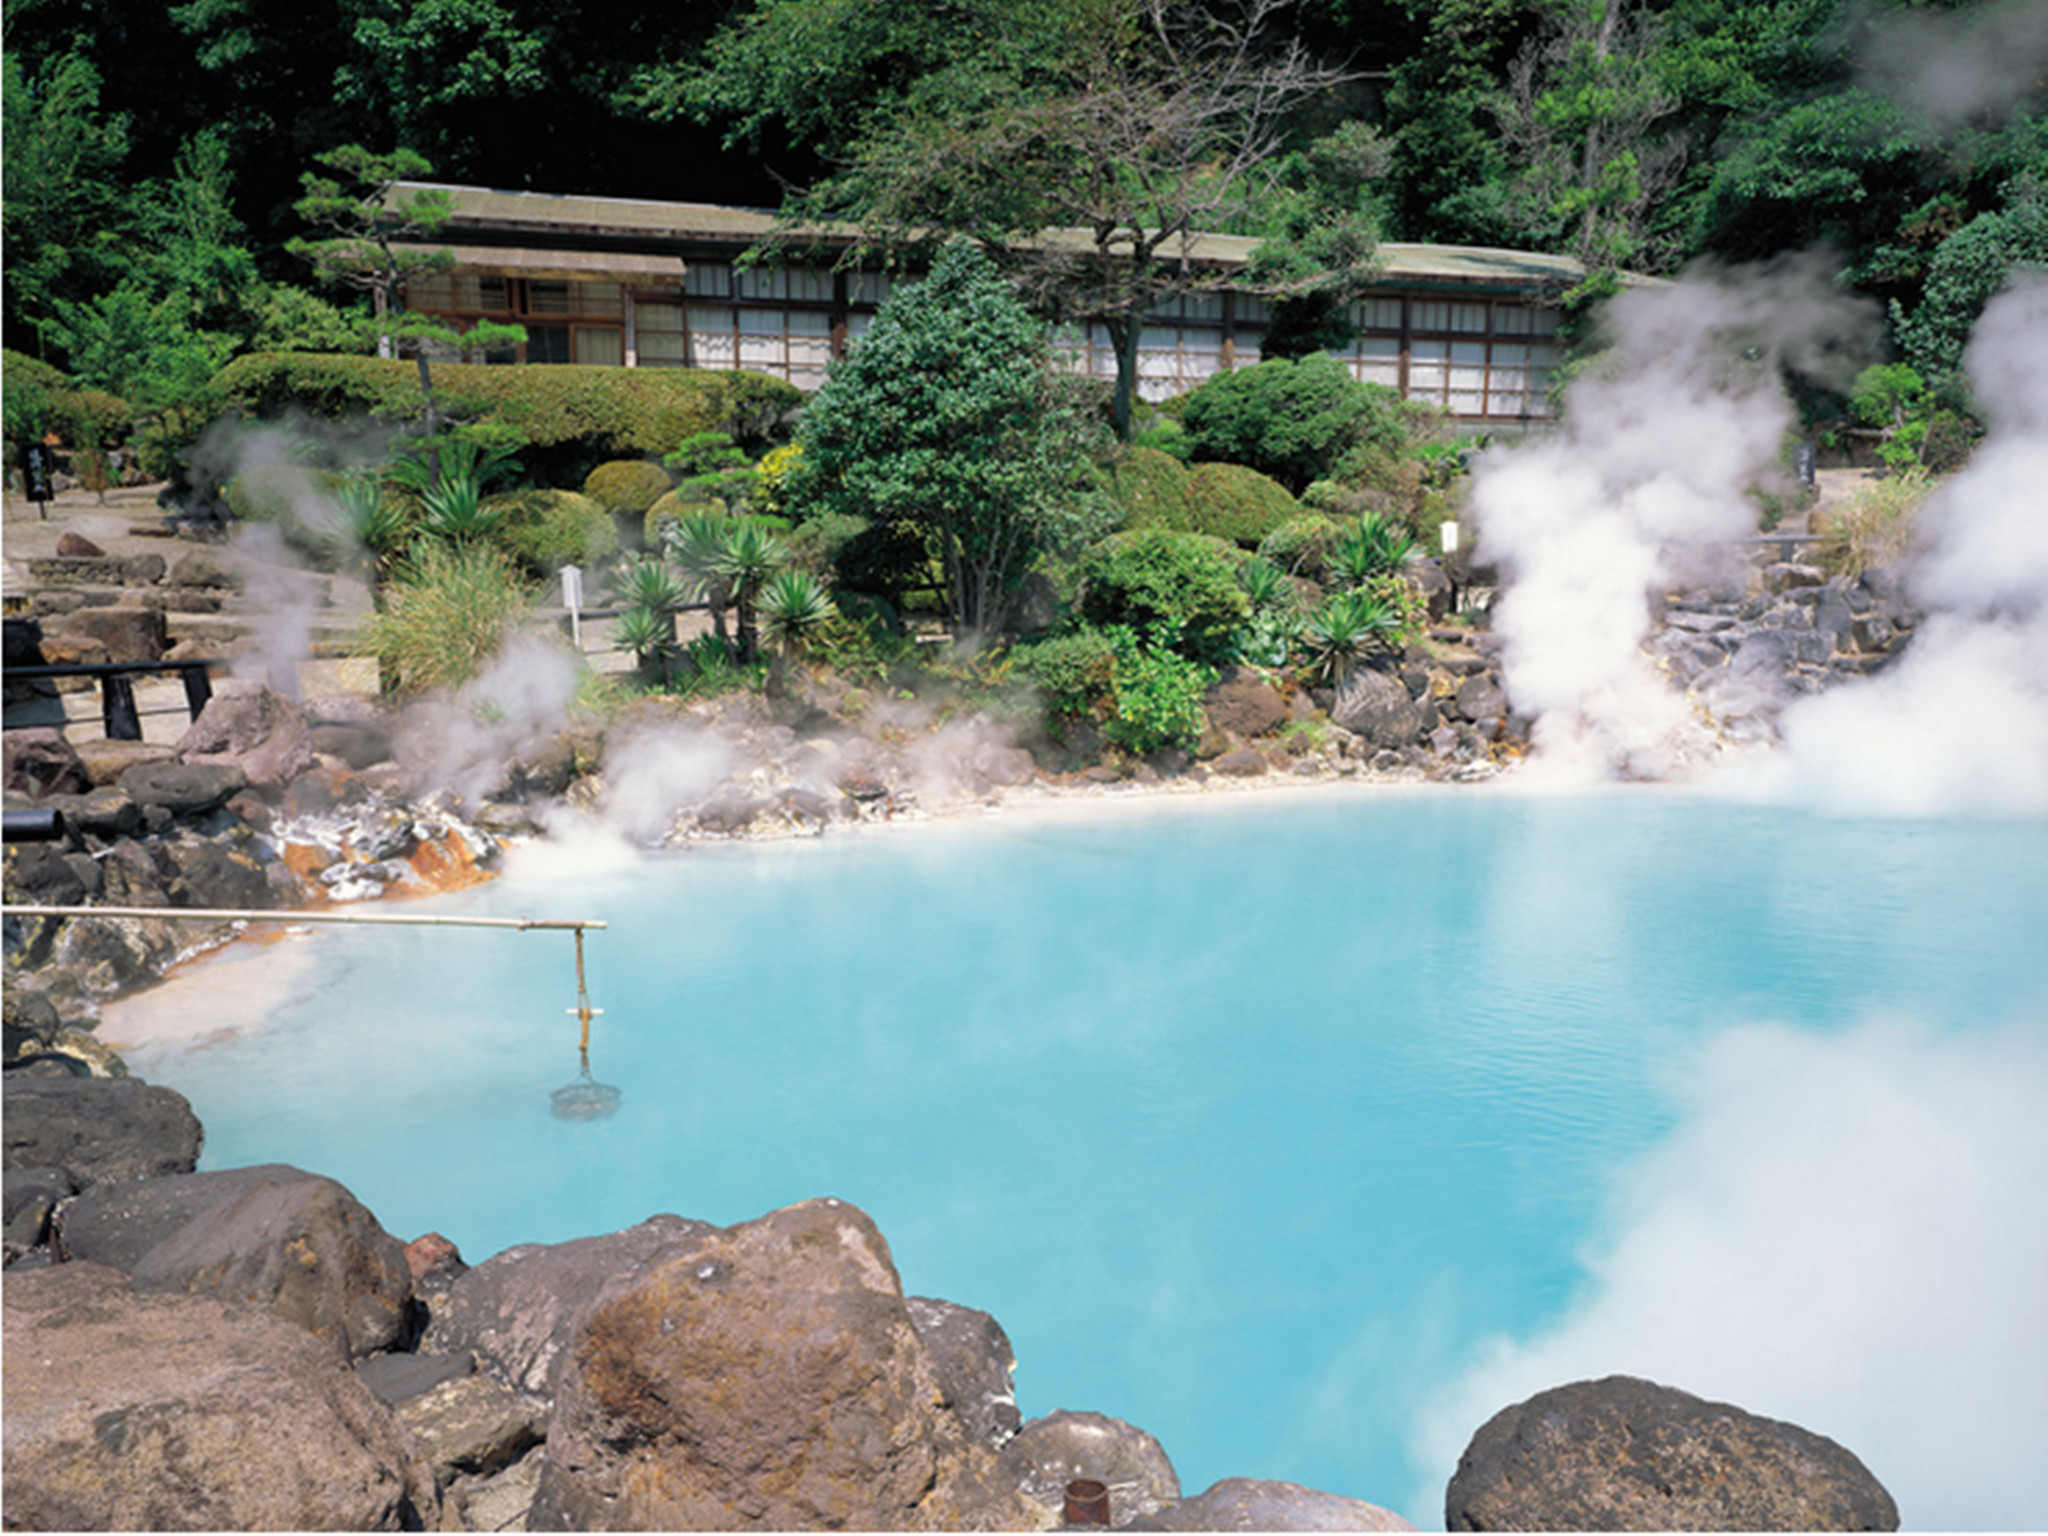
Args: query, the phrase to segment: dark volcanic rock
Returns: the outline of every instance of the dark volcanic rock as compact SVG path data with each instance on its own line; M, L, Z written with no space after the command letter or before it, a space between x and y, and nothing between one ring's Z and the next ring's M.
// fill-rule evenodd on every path
M1225 1531L1411 1531L1417 1528L1401 1516L1377 1505L1284 1482L1230 1477L1219 1481L1200 1494L1131 1524L1133 1530L1218 1532Z
M962 1418L972 1436L998 1449L1015 1435L1021 1422L1011 1375L1016 1363L1012 1346L1000 1324L988 1313L932 1298L908 1297L905 1302L921 1341L930 1353L949 1406Z
M178 757L188 765L209 764L239 768L251 788L274 793L313 765L313 737L302 709L294 702L258 682L224 682L177 744Z
M1363 738L1372 748L1399 748L1414 744L1423 733L1425 719L1423 709L1411 699L1398 677L1363 667L1352 674L1338 690L1331 712L1333 722Z
M5 1167L9 1170L48 1167L66 1168L82 1187L190 1173L196 1164L204 1133L187 1100L173 1090L131 1078L24 1079L9 1073L4 1084Z
M374 1356L356 1363L357 1375L381 1402L393 1407L447 1382L475 1375L475 1361L466 1353L453 1355L423 1355L403 1353Z
M238 766L152 761L135 764L120 774L119 784L140 807L159 807L181 816L196 816L217 808L249 784L247 776Z
M1899 1514L1889 1494L1853 1454L1819 1434L1640 1379L1618 1376L1551 1389L1497 1414L1476 1432L1446 1490L1448 1530L1553 1530L1896 1530Z
M420 1345L422 1352L474 1354L480 1366L512 1389L539 1396L552 1395L556 1369L570 1343L584 1308L611 1282L692 1245L713 1227L665 1213L623 1231L551 1245L522 1245L507 1250L458 1275L432 1301L432 1318Z
M136 1294L116 1272L91 1264L69 1264L10 1276L5 1286L5 1518L9 1529L130 1530L387 1530L444 1528L443 1508L431 1471L399 1424L352 1375L339 1351L280 1319L204 1296Z
M168 646L166 620L162 610L120 605L109 607L84 607L51 622L52 638L95 642L104 647L109 662L153 662L162 659Z
M1226 669L1204 694L1203 707L1212 726L1240 737L1256 737L1276 729L1288 719L1286 703L1269 681L1258 673L1247 668L1234 666Z
M529 1519L531 1529L1011 1529L1030 1523L1026 1507L991 1483L995 1456L945 1410L935 1368L911 1321L886 1243L865 1215L839 1201L819 1199L704 1236L687 1250L610 1289L591 1307L560 1377L545 1462Z
M486 1477L499 1473L542 1442L545 1425L545 1405L517 1394L487 1377L471 1375L446 1380L397 1404L398 1417L413 1434L422 1453L444 1484L457 1476Z
M58 1203L78 1192L78 1183L68 1169L55 1167L8 1169L0 1178L4 1193L0 1200L0 1217L4 1217L4 1243L9 1263L19 1253L47 1243L50 1218Z
M1000 1460L1003 1479L1041 1510L1041 1525L1057 1524L1067 1483L1075 1479L1093 1479L1108 1486L1111 1525L1121 1527L1156 1515L1180 1499L1180 1481L1164 1450L1154 1436L1124 1421L1097 1413L1059 1410L1027 1423L1003 1450Z
M259 1166L104 1186L83 1195L62 1213L58 1240L69 1256L126 1271L138 1291L203 1293L267 1308L361 1357L400 1343L409 1322L410 1282L402 1245L338 1182L282 1165Z

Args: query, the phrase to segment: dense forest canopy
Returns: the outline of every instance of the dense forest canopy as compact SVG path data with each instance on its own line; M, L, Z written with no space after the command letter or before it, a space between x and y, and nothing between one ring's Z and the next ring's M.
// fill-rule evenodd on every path
M1703 255L1743 261L1822 244L1837 251L1843 282L1890 302L1899 347L1925 368L1952 364L1958 331L2015 262L2048 260L2048 0L1204 0L945 0L733 0L725 6L648 6L617 0L8 0L5 13L5 344L125 396L170 396L241 350L344 345L338 294L287 253L302 176L320 153L347 143L424 155L440 179L505 187L769 205L827 206L880 219L939 210L949 228L996 227L1087 203L1075 189L1102 177L1122 188L1164 163L1197 195L1237 169L1229 195L1187 201L1212 228L1271 237L1294 276L1355 267L1373 238L1534 248L1576 254L1592 269L1674 272ZM1104 80L1126 76L1167 102L1144 32L1116 32L1148 7L1171 17L1182 40L1261 20L1260 57L1307 68L1240 166L1229 135L1174 145L1126 143L1106 157L1077 125ZM944 123L987 151L932 170L905 196L910 157L946 144Z

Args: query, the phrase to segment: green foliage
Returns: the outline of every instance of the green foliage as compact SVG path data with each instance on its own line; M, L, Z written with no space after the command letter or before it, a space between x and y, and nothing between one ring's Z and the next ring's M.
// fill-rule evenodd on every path
M1041 325L1027 314L990 260L965 242L947 246L924 281L895 290L852 355L836 366L804 415L799 438L804 457L787 482L792 500L808 511L834 511L884 525L908 520L924 529L941 555L952 622L962 636L999 628L1016 583L1039 555L1072 543L1108 518L1087 499L1086 441L1077 415L1064 404Z
M1009 654L1011 674L1039 691L1046 711L1050 717L1079 719L1091 715L1101 703L1114 697L1116 649L1110 637L1099 629L1084 628L1071 633L1013 647Z
M831 576L845 551L873 527L867 520L846 514L827 512L810 519L795 527L785 540L792 563L821 576Z
M1188 530L1227 540L1249 549L1256 549L1266 537L1300 513L1300 506L1283 486L1259 471L1237 463L1197 463L1189 474L1184 525Z
M1927 439L1930 420L1930 403L1923 378L1903 362L1869 367L1857 376L1852 387L1850 405L1853 416L1865 425L1879 429L1884 434L1877 451L1886 464L1896 470L1921 463L1921 451Z
M616 522L604 506L587 495L561 490L529 489L487 498L485 508L500 515L500 539L530 574L549 575L569 564L588 569L616 557L621 549Z
M610 633L613 649L632 652L647 681L666 682L665 660L675 648L674 618L671 613L661 608L635 604L620 611L613 620Z
M827 625L837 616L837 607L819 576L804 569L779 570L760 586L758 608L762 638L786 656L794 657L804 654L818 641Z
M1363 443L1398 441L1402 434L1398 397L1391 389L1359 383L1332 357L1319 353L1295 360L1278 359L1214 376L1188 395L1182 417L1195 457L1244 465L1266 473L1296 495L1314 481L1330 476L1347 454Z
M670 477L660 466L643 459L609 460L595 467L583 481L582 494L612 513L641 517L671 489Z
M802 450L799 444L789 443L769 451L754 467L754 480L745 497L748 505L759 513L768 515L791 516L795 510L788 495L788 482L801 461Z
M1811 554L1824 569L1841 574L1855 574L1870 568L1894 563L1906 556L1913 546L1916 516L1931 487L1931 476L1917 464L1860 487L1844 501L1813 515L1814 531L1824 535Z
M1237 554L1228 543L1208 536L1150 527L1116 534L1088 549L1079 563L1081 612L1088 621L1103 627L1123 626L1140 633L1170 637L1168 643L1192 660L1220 661L1230 656L1233 633L1250 612L1250 603L1236 579Z
M1258 555L1292 574L1319 580L1323 576L1328 556L1345 535L1345 524L1322 512L1308 512L1291 519L1274 529L1259 545Z
M1908 316L1900 305L1894 305L1894 322L1905 357L1925 380L1940 383L1957 374L1969 334L1988 301L2024 269L2048 270L2048 193L2030 179L2009 198L2006 209L1983 213L1943 240L1929 262L1923 298Z
M1144 644L1132 630L1118 625L1107 632L1114 648L1113 672L1114 705L1102 728L1105 738L1134 755L1148 756L1173 746L1189 750L1198 743L1204 730L1203 695L1216 678L1215 669L1178 653L1168 644Z
M1401 629L1401 616L1396 608L1370 589L1355 589L1331 594L1321 606L1307 616L1302 627L1302 642L1316 675L1326 682L1341 681L1360 658L1376 649L1391 648Z
M486 542L453 545L434 540L418 542L387 590L385 608L369 620L363 637L392 693L402 696L458 687L476 676L503 645L513 625L533 607L539 594L526 583L505 553Z
M1255 556L1238 567L1236 577L1254 611L1282 606L1293 602L1293 588L1285 572L1278 566L1262 556Z
M1121 510L1123 527L1161 526L1183 528L1188 525L1189 471L1181 459L1137 439L1113 452L1105 471L1109 493Z
M634 457L661 453L695 432L734 430L740 418L771 402L794 410L802 393L784 382L745 373L568 365L521 368L443 363L435 372L441 391L479 417L499 421L516 430L522 442L541 448L572 445L596 457ZM296 410L321 420L345 420L359 415L400 422L419 420L423 412L413 365L399 360L314 354L255 354L232 361L213 381L212 393L221 411L271 419Z
M1419 553L1412 535L1406 530L1377 515L1369 513L1360 517L1354 528L1331 549L1326 559L1326 569L1347 588L1365 587L1378 578L1396 574Z

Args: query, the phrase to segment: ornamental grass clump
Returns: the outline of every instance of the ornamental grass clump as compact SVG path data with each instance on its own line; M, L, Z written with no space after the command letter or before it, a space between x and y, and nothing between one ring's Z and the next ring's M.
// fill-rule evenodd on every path
M1817 564L1834 574L1852 574L1901 560L1913 547L1917 515L1931 488L1932 478L1926 469L1915 466L1864 484L1844 501L1814 513L1810 521L1814 531L1822 536L1813 553Z
M419 541L397 570L386 592L385 606L365 626L364 643L376 657L387 692L403 697L458 687L476 677L503 646L513 626L532 609L539 596L505 552L487 543L452 544L430 539Z

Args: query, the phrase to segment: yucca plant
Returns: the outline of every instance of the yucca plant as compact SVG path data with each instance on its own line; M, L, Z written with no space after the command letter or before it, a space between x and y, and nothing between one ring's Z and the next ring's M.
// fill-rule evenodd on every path
M779 572L768 579L759 593L758 606L763 636L788 658L803 655L822 629L837 615L837 607L822 581L812 572L792 569Z
M622 606L641 607L656 610L672 610L688 602L690 595L688 582L659 558L644 558L624 564L619 574L618 585Z
M1341 682L1350 672L1356 661L1400 628L1400 615L1389 605L1367 590L1334 593L1303 621L1301 640L1317 677L1324 682Z
M1332 549L1327 560L1327 568L1345 587L1356 588L1365 586L1375 578L1396 573L1415 556L1417 546L1413 534L1375 513L1368 512L1361 516L1356 530Z
M664 535L667 556L685 575L709 607L714 633L722 645L727 639L725 613L732 600L731 584L721 568L728 517L697 511L678 518L667 526Z
M754 662L757 652L757 599L762 584L778 569L788 563L788 548L767 527L750 519L728 519L724 530L722 548L713 568L729 583L735 610L739 659L742 665Z
M1281 606L1292 596L1292 589L1286 573L1275 563L1255 555L1238 568L1237 577L1255 612Z
M669 678L669 661L675 652L673 615L664 607L636 604L623 609L613 621L611 635L613 648L632 652L641 679L651 684L665 684Z

